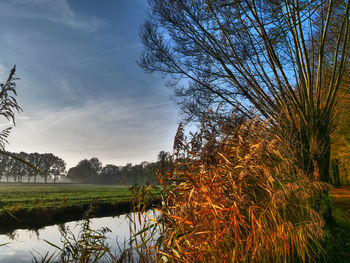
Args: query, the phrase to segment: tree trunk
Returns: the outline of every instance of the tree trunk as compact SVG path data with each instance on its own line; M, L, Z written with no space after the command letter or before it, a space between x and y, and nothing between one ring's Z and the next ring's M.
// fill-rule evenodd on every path
M324 149L323 155L318 158L317 163L319 170L319 179L321 182L330 183L330 154L331 146L330 137L329 135L325 137L325 142L323 146L325 150ZM324 219L327 225L333 225L334 223L334 219L332 215L332 210L328 190L326 190L321 194L320 198L320 202L319 206L320 212Z
M323 155L318 161L318 165L320 172L320 180L323 182L330 183L330 178L329 174L330 166L330 153L331 147L330 138L331 137L327 136L325 144L325 151Z
M333 186L338 187L340 184L339 166L339 162L338 159L334 159L331 164L332 170L332 180Z

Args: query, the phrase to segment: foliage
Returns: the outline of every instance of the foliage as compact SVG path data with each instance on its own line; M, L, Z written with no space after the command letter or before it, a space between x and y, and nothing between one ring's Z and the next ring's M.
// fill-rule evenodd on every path
M147 186L134 186L129 189L133 192L132 205L133 203L133 213L129 213L127 216L130 222L130 246L131 254L135 254L139 262L147 263L150 262L155 262L158 258L157 251L153 249L158 245L159 245L163 238L159 226L159 222L161 222L161 215L155 210L152 211L152 202L159 199L159 195L153 193L159 189L151 185Z
M155 224L149 227L150 215L146 212L151 206L153 201L160 197L154 192L159 190L152 185L148 186L142 186L136 185L129 188L132 195L133 212L127 214L125 219L130 221L130 240L124 243L124 249L118 244L120 252L118 256L115 255L107 241L107 234L111 231L107 227L103 227L97 230L92 229L89 218L93 216L97 203L93 201L90 205L89 209L85 212L83 219L80 223L82 227L78 234L75 234L69 229L60 230L62 245L56 245L45 239L45 241L58 250L51 254L47 253L45 256L39 255L42 261L39 261L35 255L33 255L35 262L88 262L133 262L136 260L139 262L151 262L154 256L148 246L154 242L155 232L156 228L152 229Z
M154 173L158 169L169 169L170 154L161 150L158 156L158 162L143 162L135 165L129 164L125 166L118 166L111 164L103 166L99 159L95 157L88 160L86 159L81 161L74 167L70 168L67 174L67 178L75 182L84 183L109 184L125 184L127 185L157 183L157 178ZM66 165L64 160L57 156L51 153L27 153L23 152L17 153L3 152L3 155L0 155L0 179L5 176L7 182L23 182L23 178L26 177L28 182L32 180L36 183L38 174L46 182L50 180L54 182L66 175Z
M59 176L64 175L66 166L65 162L60 158L51 153L46 153L42 154L36 153L24 153L26 152L14 153L4 152L0 157L0 161L1 175L6 177L7 182L9 182L10 177L13 177L13 182L22 182L23 177L27 176L29 183L30 179L34 177L34 182L36 182L37 175L43 176L46 183L48 178L49 177L53 177L55 183Z
M78 236L75 236L73 232L69 230L64 231L60 231L63 242L63 248L58 247L57 245L53 244L48 241L47 242L59 250L59 262L71 262L92 263L98 262L110 253L110 248L106 242L106 233L111 231L106 227L96 230L91 229L89 219L87 219L82 222L82 231L79 232Z
M159 227L163 229L161 244L155 248L156 253L172 262L291 262L297 259L304 261L317 261L322 255L321 241L323 237L324 220L315 209L317 194L328 188L327 184L312 180L295 167L288 154L283 149L278 139L266 129L266 125L256 121L249 121L236 129L217 137L214 155L210 158L202 158L199 152L190 152L186 160L179 161L174 171L166 176L159 176L166 195L161 210L163 227L159 222ZM202 149L211 140L203 140Z
M157 178L154 173L158 169L169 169L170 156L168 152L161 151L158 156L158 162L142 162L142 163L133 165L130 163L123 166L117 166L112 164L108 164L103 167L101 163L96 157L89 160L86 159L79 162L76 166L69 169L67 176L67 178L71 179L76 182L103 184L121 184L130 185L141 184L146 185L152 183L157 185Z
M73 180L73 181L88 182L92 182L98 175L102 168L102 163L96 158L91 158L90 160L86 160L86 159L79 162L78 165L72 168L68 171L67 177Z
M22 111L16 100L15 97L17 94L16 89L16 85L15 80L19 79L14 77L16 70L16 65L11 70L8 78L5 83L0 84L0 115L4 117L8 120L15 124L15 112ZM7 138L12 127L9 127L0 132L0 152L4 151L4 147L7 142L6 138Z
M32 254L34 262L48 263L63 262L69 262L92 263L100 262L103 258L105 263L107 256L111 259L110 262L117 262L114 258L110 251L110 247L108 246L106 234L111 231L106 227L102 227L101 229L95 230L90 227L90 220L87 218L78 223L81 227L81 231L76 235L69 229L61 229L60 231L62 242L62 247L61 247L46 240L45 241L57 250L51 254L48 252L43 256L39 254L40 259L38 259L36 255Z
M321 0L271 1L261 0L223 1L149 0L150 15L141 29L141 36L145 49L138 63L148 72L158 71L171 76L168 81L175 89L176 98L186 114L201 120L211 108L222 106L225 115L234 110L239 114L251 119L258 114L261 119L268 119L275 132L294 155L296 165L311 177L315 169L319 169L320 180L329 182L330 135L334 129L337 109L337 95L348 60L350 23L349 16L350 1Z
M350 262L350 201L350 187L341 187L339 188L331 190L332 208L333 216L335 220L335 224L332 226L327 228L326 231L327 236L324 245L327 255L328 262L336 263L339 262L343 263Z
M350 185L350 124L350 90L345 89L340 92L341 107L338 120L338 125L332 137L332 161L331 165L333 178L332 183L335 185ZM349 89L350 83L346 87Z

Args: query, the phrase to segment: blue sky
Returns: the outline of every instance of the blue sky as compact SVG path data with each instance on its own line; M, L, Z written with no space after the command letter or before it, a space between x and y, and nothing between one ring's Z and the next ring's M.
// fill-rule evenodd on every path
M178 121L177 110L169 98L169 92L159 74L148 75L137 66L136 61L142 50L138 35L139 28L146 16L147 0L0 0L0 36L0 82L4 81L13 65L17 64L17 80L18 101L24 112L17 115L17 124L10 136L7 151L51 152L63 158L70 168L82 159L96 156L105 164L110 163L122 165L128 162L136 163L155 160L159 150L171 150L174 135ZM2 121L3 128L7 122Z

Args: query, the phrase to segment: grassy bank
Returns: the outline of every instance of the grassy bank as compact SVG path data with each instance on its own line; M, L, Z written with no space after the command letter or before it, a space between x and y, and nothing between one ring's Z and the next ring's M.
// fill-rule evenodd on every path
M329 236L327 248L328 262L341 263L350 263L350 186L343 186L338 188L332 189L331 193L332 207L332 211L335 222L335 224L329 228Z
M107 186L95 185L73 184L29 184L31 185L23 184L0 184L0 203L2 207L10 211L16 210L21 208L46 207L80 206L88 205L96 198L100 198L100 202L107 203L112 203L130 200L131 194L127 186Z
M124 213L130 211L132 193L127 186L122 186L84 185L86 184L0 184L0 203L2 210L0 213L0 232L6 232L18 228L37 228L47 225L60 223L72 220L81 219L84 214L93 202L94 204L91 210L92 216L103 216Z

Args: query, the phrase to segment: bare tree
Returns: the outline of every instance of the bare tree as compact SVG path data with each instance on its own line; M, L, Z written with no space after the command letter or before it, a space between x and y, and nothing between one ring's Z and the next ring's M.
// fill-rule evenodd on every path
M138 63L148 72L159 71L170 76L168 83L174 87L176 97L184 112L191 116L200 117L211 108L219 105L228 112L235 111L250 119L258 114L260 118L269 120L273 129L299 161L297 165L311 176L324 181L329 181L330 135L334 128L337 105L337 94L345 68L349 47L349 1L341 0L240 0L207 1L201 0L149 0L150 15L142 27L140 33L145 49ZM334 48L330 49L331 43Z

